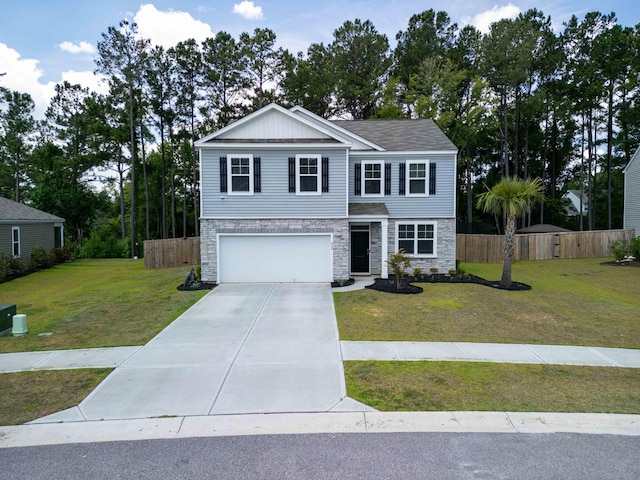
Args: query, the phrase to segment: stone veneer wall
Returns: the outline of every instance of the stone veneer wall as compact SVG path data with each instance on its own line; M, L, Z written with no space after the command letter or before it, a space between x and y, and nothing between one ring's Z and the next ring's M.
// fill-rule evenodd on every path
M408 273L411 274L411 269L416 268L421 268L424 273L429 273L429 268L438 268L439 273L445 273L456 268L456 226L455 219L429 218L423 218L419 219L390 219L389 224L388 237L389 255L395 253L396 249L396 225L409 222L435 222L437 231L437 257L429 258L411 258L411 266Z
M372 222L370 225L370 269L372 275L381 275L382 261L381 222Z
M349 225L347 219L201 219L201 270L202 280L206 282L215 282L217 278L217 256L216 233L279 233L288 234L311 233L333 233L333 272L334 280L349 279Z

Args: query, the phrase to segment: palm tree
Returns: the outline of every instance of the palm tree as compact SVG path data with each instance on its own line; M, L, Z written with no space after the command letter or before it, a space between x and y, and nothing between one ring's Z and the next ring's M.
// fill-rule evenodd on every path
M477 206L485 212L496 215L501 214L506 216L503 272L500 284L507 287L512 284L511 273L514 250L514 246L517 216L529 213L536 202L544 199L542 182L539 178L531 179L519 179L515 177L504 177L499 183L489 190L481 194L477 201Z

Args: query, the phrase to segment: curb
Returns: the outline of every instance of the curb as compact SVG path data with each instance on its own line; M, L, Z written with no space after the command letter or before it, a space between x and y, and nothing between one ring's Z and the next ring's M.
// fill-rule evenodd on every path
M371 434L376 433L496 433L529 434L568 433L640 436L640 415L573 413L493 412L337 412L330 413L257 414L180 417L124 420L34 424L0 427L0 448L103 442L226 436L343 433Z

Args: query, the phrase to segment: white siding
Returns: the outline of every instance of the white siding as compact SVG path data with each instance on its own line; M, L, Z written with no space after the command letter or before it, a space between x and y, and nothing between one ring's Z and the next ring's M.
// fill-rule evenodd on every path
M317 139L325 139L329 137L316 129L301 122L291 118L276 110L272 110L248 122L218 136L219 139Z

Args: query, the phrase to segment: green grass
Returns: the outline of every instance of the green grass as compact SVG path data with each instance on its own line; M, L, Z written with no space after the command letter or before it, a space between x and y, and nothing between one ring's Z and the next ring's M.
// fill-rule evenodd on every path
M383 411L494 411L579 412L640 414L640 370L609 367L582 367L551 365L526 365L487 363L445 362L378 362L350 361L344 364L347 383L347 392L350 397Z
M0 352L10 352L136 345L145 344L208 291L183 292L175 289L183 282L188 268L144 269L143 260L109 259L105 260L80 260L56 266L0 285L0 304L16 303L18 312L26 314L29 332L25 337L0 336ZM52 332L51 336L38 336L46 332Z
M39 371L2 374L0 384L0 425L15 425L27 422L77 405L110 373L112 369L84 369L78 370Z
M341 340L420 341L449 341L581 345L633 348L640 348L640 294L640 269L600 265L605 259L571 259L573 260L519 261L513 266L513 280L532 285L532 290L519 292L505 291L474 284L437 284L423 283L424 292L416 295L396 295L370 290L336 293L334 296ZM464 264L460 267L467 272L488 279L500 279L501 264Z

